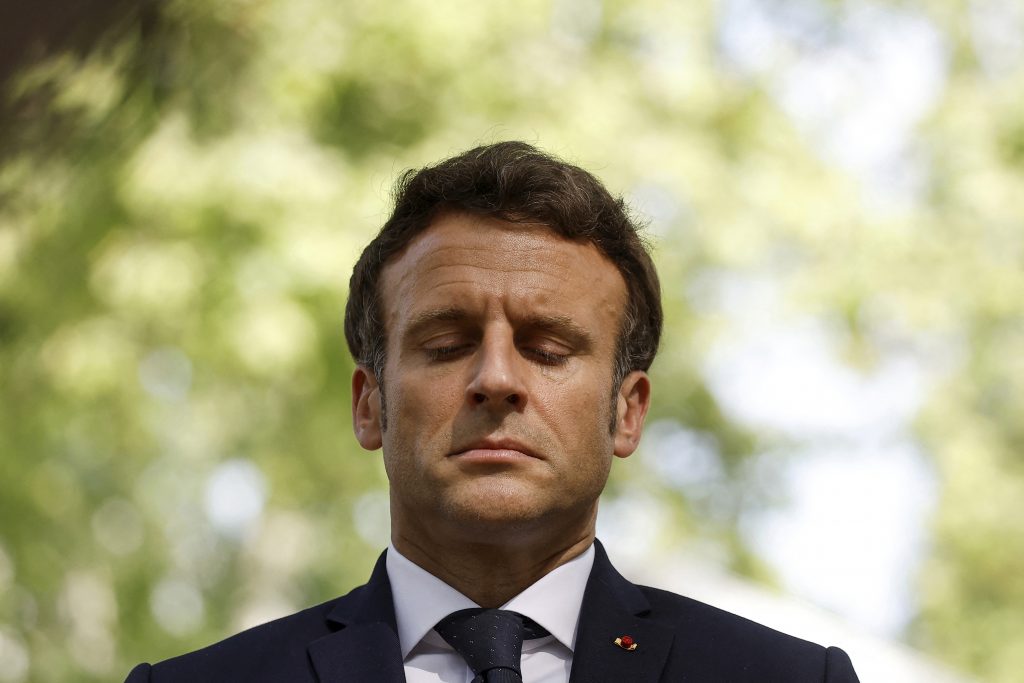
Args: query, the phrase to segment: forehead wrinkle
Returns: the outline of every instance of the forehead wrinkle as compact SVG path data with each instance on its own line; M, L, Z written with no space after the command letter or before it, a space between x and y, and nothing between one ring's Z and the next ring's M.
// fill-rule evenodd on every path
M410 248L402 258L411 258L413 262L421 263L441 254L454 255L457 261L462 259L464 253L466 260L473 260L481 254L493 254L490 244L486 243L482 246L463 244L454 244L438 243L439 235L427 235L417 244ZM518 257L531 263L538 253L547 253L552 251L552 243L537 243L535 233L531 232L520 235L513 235L512 243L504 245L501 257L492 259L499 267L507 263L510 258ZM600 255L600 251L591 243L580 243L572 240L560 239L555 235L558 245L571 245L581 247Z
M494 258L492 263L483 264L464 262L451 262L429 263L423 264L429 257L421 260L422 270L421 276L433 273L438 270L449 269L469 269L479 271L488 271L499 272L507 274L518 273L526 274L535 273L552 277L558 279L558 274L568 270L568 264L555 260L542 266L536 264L536 259L531 259L526 263L517 263L506 254L504 258ZM411 268L409 274L413 274Z
M496 286L501 289L503 298L507 295L514 298L515 289L517 285L525 291L534 292L542 292L548 295L556 295L565 283L563 275L565 267L557 263L557 268L543 267L518 268L514 266L504 268L485 265L440 263L430 265L421 269L410 269L404 272L395 284L394 289L401 292L428 291L466 285L479 292L493 292ZM490 274L492 276L472 277L472 271ZM541 276L537 281L527 276L533 274ZM521 276L522 282L517 282L517 276Z

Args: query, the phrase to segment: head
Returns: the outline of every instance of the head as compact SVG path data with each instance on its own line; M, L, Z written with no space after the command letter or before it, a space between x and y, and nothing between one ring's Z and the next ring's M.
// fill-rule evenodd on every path
M387 353L387 338L379 284L384 267L441 214L460 212L518 223L543 225L570 241L591 244L618 269L627 286L627 303L619 325L611 390L613 395L628 372L648 370L658 350L663 320L658 275L633 218L620 198L613 197L596 177L584 170L545 153L524 142L513 141L478 147L423 169L406 171L396 182L394 211L375 239L364 250L352 273L345 316L345 336L355 362L371 370L379 382L383 382ZM386 428L386 410L382 417Z
M657 272L621 200L613 198L593 175L519 142L480 147L399 179L393 214L359 259L352 276L344 330L358 366L353 381L353 410L358 440L367 449L382 446L392 492L392 521L430 533L452 520L452 528L485 538L497 528L538 528L535 523L591 526L613 454L624 457L635 449L649 399L648 369L657 349L662 320Z

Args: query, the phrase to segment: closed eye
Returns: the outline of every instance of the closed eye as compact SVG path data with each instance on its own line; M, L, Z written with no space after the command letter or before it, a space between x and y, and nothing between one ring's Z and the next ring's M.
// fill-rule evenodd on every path
M469 352L472 347L472 344L457 344L427 348L425 352L428 358L433 361L442 361L455 359Z
M474 345L465 343L435 347L425 349L425 353L431 361L440 362L457 359L470 352ZM523 355L531 358L544 365L557 366L565 364L569 358L569 354L557 353L540 348L533 347L522 349Z
M524 350L524 354L533 358L546 365L556 366L561 365L567 362L569 358L569 354L562 354L553 352L538 348L528 348Z

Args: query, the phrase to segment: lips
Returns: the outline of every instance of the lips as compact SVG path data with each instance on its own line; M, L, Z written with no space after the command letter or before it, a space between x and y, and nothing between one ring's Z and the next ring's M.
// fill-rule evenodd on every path
M504 458L513 458L519 456L525 456L539 459L538 455L526 445L514 439L500 438L489 438L473 442L455 450L451 456L465 456L477 458L483 457Z

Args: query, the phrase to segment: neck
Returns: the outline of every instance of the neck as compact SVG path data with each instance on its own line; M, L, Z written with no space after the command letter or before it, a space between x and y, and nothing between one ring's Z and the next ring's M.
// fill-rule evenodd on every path
M594 524L578 532L558 538L538 539L514 544L493 542L439 539L435 537L425 539L413 534L403 534L400 529L393 529L392 542L397 550L408 559L454 588L484 608L498 608L554 569L582 554L594 542Z

